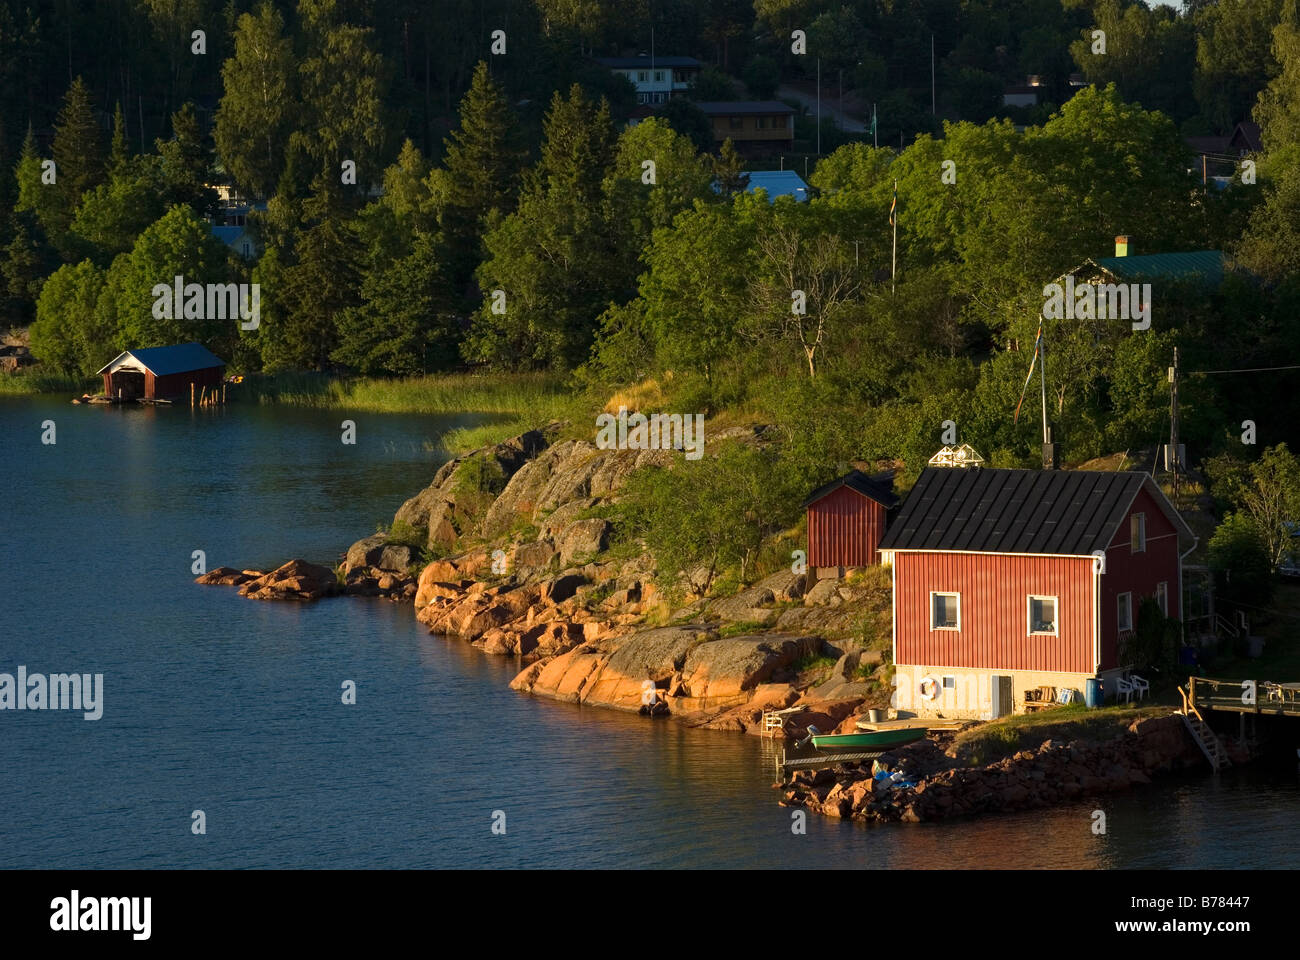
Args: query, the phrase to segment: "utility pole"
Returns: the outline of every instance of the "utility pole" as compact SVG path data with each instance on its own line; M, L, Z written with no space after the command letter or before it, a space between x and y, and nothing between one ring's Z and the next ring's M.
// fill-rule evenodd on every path
M1177 507L1179 488L1179 478L1181 465L1179 453L1178 351L1176 346L1173 352L1173 364L1168 371L1168 380L1170 384L1171 396L1171 422L1170 445L1166 456L1167 464L1173 472L1173 483L1174 503Z
M817 155L821 157L821 139L820 106L820 57L817 58L817 83L816 102L817 108L816 112L817 128Z
M931 39L932 94L932 115L936 115L936 94L935 71L934 35L932 32Z
M1056 469L1056 457L1054 448L1051 441L1051 433L1048 423L1045 375L1046 359L1046 339L1040 334L1039 352L1040 356L1040 386L1041 396L1044 469Z

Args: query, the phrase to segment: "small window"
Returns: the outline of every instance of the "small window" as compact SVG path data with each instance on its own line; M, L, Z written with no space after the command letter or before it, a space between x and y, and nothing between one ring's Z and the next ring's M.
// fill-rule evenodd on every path
M1057 598L1049 596L1036 596L1030 595L1028 599L1028 631L1030 635L1054 635L1058 634L1057 621Z
M1145 552L1146 546L1145 514L1141 513L1132 514L1130 521L1131 553Z
M1132 594L1127 592L1118 595L1117 600L1117 625L1120 632L1130 631L1132 628Z
M639 71L637 76L638 82L645 82L648 77L648 71Z
M766 128L767 122L767 118L761 116L756 118L756 128L761 130Z
M738 130L743 128L743 118L739 117L730 117L729 122L730 128L734 130Z
M1168 616L1168 589L1167 582L1162 581L1157 584L1156 593L1156 599L1160 609L1165 616Z
M942 679L942 686L944 690L955 690L956 685L954 676L944 676Z
M655 82L662 82L664 78L664 71L655 71Z
M960 598L958 593L939 593L931 593L931 630L959 630L960 604Z

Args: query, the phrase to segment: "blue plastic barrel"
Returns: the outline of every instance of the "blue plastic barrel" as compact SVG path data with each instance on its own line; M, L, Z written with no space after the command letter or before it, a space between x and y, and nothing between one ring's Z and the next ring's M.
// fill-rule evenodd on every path
M1086 706L1089 708L1097 708L1102 706L1103 698L1103 692L1101 680L1097 678L1090 678L1086 680L1085 699Z

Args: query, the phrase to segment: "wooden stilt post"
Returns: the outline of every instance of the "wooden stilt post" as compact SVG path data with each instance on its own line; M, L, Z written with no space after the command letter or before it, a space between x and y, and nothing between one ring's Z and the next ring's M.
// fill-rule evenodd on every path
M223 380L222 389L222 398L221 402L224 406L226 402L226 384Z
M200 396L199 405L202 406L204 405L206 396L206 385L200 389Z
M193 381L191 381L191 408L193 409L195 405L195 385Z

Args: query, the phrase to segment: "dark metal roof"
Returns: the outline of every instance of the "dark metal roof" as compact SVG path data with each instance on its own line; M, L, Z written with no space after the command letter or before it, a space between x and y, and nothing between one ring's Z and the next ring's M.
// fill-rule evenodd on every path
M697 68L702 66L701 62L693 57L681 56L657 56L653 58L645 55L635 57L595 57L595 61L611 69L630 69Z
M767 114L785 115L794 114L794 109L787 104L779 101L702 101L695 104L706 116L719 116Z
M97 372L101 373L124 355L129 354L156 376L165 376L171 374L225 366L225 362L197 342L192 342L184 344L136 349L124 351Z
M899 498L893 493L890 485L881 479L872 478L857 470L853 471L813 491L803 503L805 508L814 502L845 486L884 506L888 510L894 508L899 502Z
M927 468L922 472L880 544L880 549L1013 553L1056 555L1086 555L1108 547L1138 491L1145 486L1178 529L1181 541L1195 541L1191 531L1148 476L1135 472L1054 471L994 469Z

